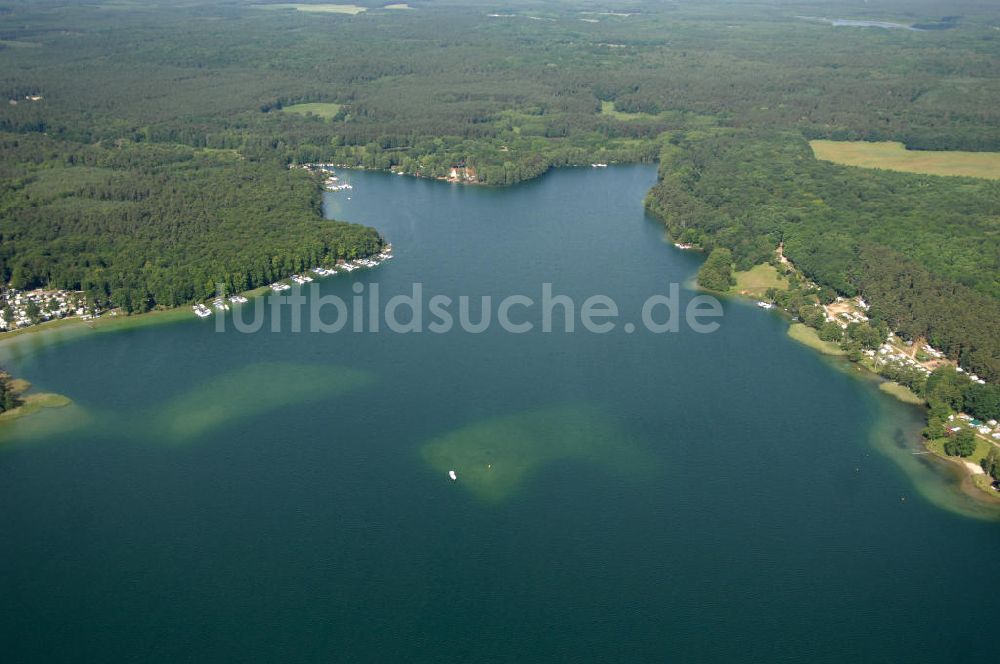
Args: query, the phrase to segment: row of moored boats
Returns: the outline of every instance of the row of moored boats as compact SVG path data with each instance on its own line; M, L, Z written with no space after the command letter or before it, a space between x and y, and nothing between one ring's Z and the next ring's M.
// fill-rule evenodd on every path
M333 276L341 272L351 272L357 269L368 268L373 268L393 257L390 250L379 254L373 258L364 258L340 263L334 268L314 267L309 271L319 277ZM219 311L226 311L230 309L229 303L238 304L246 303L248 299L242 295L235 295L228 298L218 297L211 302L212 306ZM212 310L204 304L199 303L192 306L193 311L199 318L207 318L212 314ZM314 278L305 274L293 274L288 278L293 282L301 286L314 281ZM293 287L286 282L281 281L270 284L270 289L276 293L289 290Z
M350 190L354 188L351 184L344 182L340 182L338 177L334 175L330 175L324 182L324 187L329 191L335 191Z
M351 272L357 269L366 268L373 268L394 257L388 252L379 253L375 258L364 258L340 263L334 268L314 267L309 271L320 277L333 276L341 272ZM297 284L303 285L314 281L313 276L294 274L289 279ZM281 292L290 289L292 285L282 282L275 282L269 286L274 292Z
M230 303L237 304L245 303L249 300L243 295L233 295L228 298L218 297L212 301L212 307L220 311L226 311L230 309ZM194 313L201 318L206 318L210 316L212 312L205 304L200 303L192 306Z

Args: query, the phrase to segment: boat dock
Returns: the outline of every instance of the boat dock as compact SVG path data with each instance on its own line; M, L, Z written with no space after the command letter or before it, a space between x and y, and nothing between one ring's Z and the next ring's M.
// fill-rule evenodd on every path
M351 272L357 269L377 267L382 263L393 258L391 245L387 245L384 251L371 257L355 259L350 261L342 261L334 267L315 266L308 271L318 277L327 277L334 276L342 272ZM206 318L212 315L212 310L203 303L192 305L193 312L200 318ZM315 279L307 274L293 274L287 279L299 285L303 285L313 282ZM224 296L220 296L211 301L212 307L219 311L226 311L231 309ZM277 281L270 284L269 288L275 293L281 293L291 289L292 285L283 281ZM233 295L228 298L228 303L239 304L248 302L247 298L242 295Z

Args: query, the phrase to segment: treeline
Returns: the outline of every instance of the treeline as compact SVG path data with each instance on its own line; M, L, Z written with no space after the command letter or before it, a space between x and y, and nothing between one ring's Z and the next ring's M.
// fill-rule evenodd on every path
M891 327L907 338L924 338L968 369L993 382L1000 381L1000 305L996 299L987 297L951 280L934 275L922 265L891 249L875 245L865 245L860 248L858 265L853 276L859 289L871 302L871 314L888 322Z
M785 255L818 284L846 296L863 295L872 304L871 316L911 339L923 337L967 368L994 382L1000 379L1000 235L996 232L1000 213L1000 184L991 181L909 175L842 167L815 160L803 140L791 134L762 134L739 131L718 131L674 138L661 163L661 178L647 199L648 208L664 220L672 234L682 241L698 243L711 252L718 247L727 248L732 265L742 270L773 259L776 246L783 242Z
M9 375L0 370L0 413L12 410L23 403L18 394L14 389Z
M212 296L220 283L228 292L247 290L313 266L378 252L383 239L371 228L323 219L321 212L321 190L317 181L302 171L290 171L279 164L251 162L230 153L196 151L189 148L120 144L116 148L58 142L39 135L0 135L0 151L6 156L0 167L0 279L19 289L43 287L86 291L92 301L106 302L130 311L144 311L156 306L174 306Z
M992 446L986 457L981 462L981 466L986 474L990 476L995 483L1000 482L1000 449Z
M1000 385L987 384L983 385L970 380L967 375L960 373L953 368L945 366L936 370L927 378L925 395L933 414L940 413L943 420L950 412L964 412L984 421L1000 418Z
M948 415L963 412L984 421L1000 419L1000 383L980 383L949 365L940 366L929 375L913 364L882 356L878 351L891 336L890 325L875 307L869 312L872 316L868 322L851 322L844 328L837 322L829 320L821 304L831 304L837 296L831 288L803 283L787 264L785 268L789 284L787 289L768 289L767 297L805 325L814 329L821 340L839 344L853 363L864 360L866 350L871 358L867 366L883 377L906 387L927 402L930 408L929 426L925 434L930 439L943 437ZM704 266L712 262L712 256L719 255L720 271L728 266L723 263L729 250L722 247L716 247Z
M884 357L876 351L890 338L890 324L876 311L870 311L872 318L867 322L851 322L844 328L837 322L829 321L821 304L831 304L836 294L830 289L801 283L792 269L788 270L789 288L781 290L769 289L767 297L797 318L803 324L816 330L819 338L824 341L838 343L851 362L863 361L865 350L874 355L868 366L883 377L907 387L930 405L930 424L929 438L941 438L948 415L962 411L984 421L1000 419L1000 384L994 383L981 384L948 365L940 366L929 375L912 364ZM719 246L712 253L729 251Z
M735 283L732 266L732 252L729 248L722 246L716 246L702 265L699 270L697 279L700 286L707 289L723 292L728 291Z
M946 438L943 449L947 455L966 457L971 456L977 448L975 433L969 422L962 422L962 427L956 432L950 429L955 424L954 413L964 412L981 421L1000 420L1000 385L979 385L950 367L941 367L927 378L924 395L929 405L928 422L923 432L925 437L931 440ZM986 473L996 478L996 468L992 459L983 459L983 467Z
M732 127L783 127L814 137L900 140L915 148L1000 149L999 94L996 13L977 5L962 9L963 15L988 14L961 22L960 29L919 33L839 28L798 20L785 4L747 6L717 2L686 5L645 3L638 14L586 24L572 4L546 4L546 21L490 18L477 3L422 4L416 12L371 11L359 17L261 9L259 3L190 5L150 2L137 9L115 8L115 31L107 30L108 12L100 6L12 3L0 48L0 94L19 103L0 105L0 131L36 132L83 143L119 139L238 150L249 157L302 162L338 158L369 167L412 166L435 174L444 162L475 161L487 182L503 184L533 176L549 165L598 159L601 146L622 158L649 154L627 142L647 142L664 130L714 124ZM302 117L280 109L299 102L333 102L343 106L332 120ZM905 13L930 24L941 18L908 4ZM538 139L522 155L509 144L517 139ZM613 102L617 115L601 115L601 101ZM40 102L25 101L24 96L42 94ZM505 144L512 154L496 153Z
M422 141L410 148L384 148L374 143L358 147L344 147L332 150L330 159L336 163L370 169L396 169L409 173L430 177L446 177L455 166L469 167L474 170L478 182L491 185L510 185L537 177L554 167L589 164L598 161L609 163L649 163L658 159L659 145L653 141L613 141L597 136L575 141L570 145L543 140L522 138L511 136L509 141L478 142L454 140ZM297 154L297 160L307 161L302 154Z

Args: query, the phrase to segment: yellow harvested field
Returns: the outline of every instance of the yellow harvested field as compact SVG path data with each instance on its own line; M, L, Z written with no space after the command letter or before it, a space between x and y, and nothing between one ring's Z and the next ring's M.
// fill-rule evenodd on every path
M366 7L350 4L311 4L289 3L278 4L255 5L255 7L263 9L294 9L301 12L322 13L331 13L355 15L368 10Z
M809 142L817 159L850 166L945 176L960 176L990 179L1000 179L1000 153L992 152L930 151L909 150L900 142L879 142L814 140Z

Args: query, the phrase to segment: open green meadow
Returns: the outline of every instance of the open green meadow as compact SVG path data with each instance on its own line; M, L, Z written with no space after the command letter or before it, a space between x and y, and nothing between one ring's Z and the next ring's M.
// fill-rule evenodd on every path
M788 280L772 265L765 263L754 267L746 271L738 271L733 274L737 284L731 290L736 293L761 298L765 297L768 289L773 288L780 290L788 289Z
M654 120L659 119L657 115L646 113L632 113L616 110L614 101L606 101L601 101L601 114L621 120L625 121L632 120Z
M281 108L285 112L306 115L310 114L327 119L332 119L338 114L341 108L341 104L331 103L302 103Z

